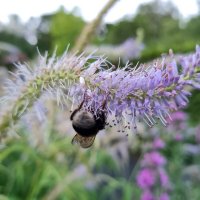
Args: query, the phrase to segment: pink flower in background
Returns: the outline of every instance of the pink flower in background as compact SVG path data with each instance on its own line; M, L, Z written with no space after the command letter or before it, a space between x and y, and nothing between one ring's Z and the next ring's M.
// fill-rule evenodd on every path
M182 141L183 139L183 135L179 133L176 133L174 137L175 140L178 141Z
M160 196L159 200L170 200L170 198L168 194L166 193L162 193Z
M158 150L164 148L165 144L165 143L162 139L157 136L156 138L152 139L152 146L150 146L150 149L144 149L147 150L144 155L142 160L140 161L140 165L142 168L139 172L138 176L137 177L137 184L142 190L142 192L140 200L169 200L169 195L165 192L172 188L171 187L171 186L168 175L164 168L167 161L165 158ZM162 191L164 193L160 193ZM159 190L160 192L157 191Z
M148 190L146 190L142 193L141 198L141 200L155 200L155 198L153 194Z
M165 142L160 138L158 137L154 139L153 144L153 148L157 149L161 149L165 147Z
M143 165L148 165L161 166L165 164L166 163L166 159L158 152L157 151L153 151L149 153L146 153L144 156L144 160L142 162Z
M187 117L186 113L185 113L181 111L176 111L178 112L175 112L171 114L170 113L171 119L170 121L168 118L168 122L170 122L172 119L171 127L169 127L170 131L171 129L173 130L177 130L175 131L179 132L183 130L187 127L187 122L186 124Z
M172 120L175 121L184 121L188 118L187 117L186 113L185 113L181 111L178 111L171 114L171 116Z
M161 168L162 169L159 169L158 173L159 171L160 180L162 187L167 188L171 187L170 186L169 178L165 170Z
M137 184L138 184L140 188L146 188L150 187L154 185L156 180L155 173L153 170L149 169L142 169L139 173L137 177Z
M200 143L200 126L198 126L196 130L195 138L197 143Z

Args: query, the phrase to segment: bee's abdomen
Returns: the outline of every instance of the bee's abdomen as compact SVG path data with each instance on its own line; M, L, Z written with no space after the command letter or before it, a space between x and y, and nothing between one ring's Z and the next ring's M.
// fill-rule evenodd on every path
M75 131L82 136L88 137L86 136L92 136L96 135L98 131L98 127L96 126L96 122L94 117L92 113L91 113L87 111L81 110L75 114L73 118L72 125Z
M87 137L91 136L95 136L96 135L98 131L96 127L96 126L88 128L77 126L74 124L72 124L72 125L74 129L79 135Z

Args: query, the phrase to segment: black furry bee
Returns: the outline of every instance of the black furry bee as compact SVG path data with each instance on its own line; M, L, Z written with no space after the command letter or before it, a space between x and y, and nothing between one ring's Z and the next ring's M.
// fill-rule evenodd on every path
M105 100L104 102L100 108L96 111L96 114L94 114L94 112L89 110L89 111L84 108L83 109L84 99L83 101L79 106L78 108L73 111L70 117L71 122L72 120L72 125L74 129L77 133L72 140L72 144L78 144L83 148L87 148L91 147L94 142L96 136L99 131L105 128L106 122L106 113L104 110L106 102Z

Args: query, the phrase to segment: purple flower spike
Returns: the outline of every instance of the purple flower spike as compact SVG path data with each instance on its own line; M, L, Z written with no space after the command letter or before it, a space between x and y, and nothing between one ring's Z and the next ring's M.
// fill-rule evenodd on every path
M168 123L167 118L170 118L170 113L188 105L188 98L191 94L186 89L190 86L200 89L200 48L198 45L195 53L175 60L171 52L170 59L163 59L152 64L136 66L134 68L127 64L122 68L117 68L109 63L104 57L97 58L93 56L83 57L83 54L79 56L65 53L61 58L57 59L54 54L52 58L46 59L49 56L41 57L37 67L33 68L26 65L17 65L18 70L15 74L13 80L8 81L5 89L6 94L0 101L6 104L5 109L0 116L0 129L3 133L11 124L16 122L22 114L44 95L49 96L54 96L59 104L63 105L67 103L69 98L72 102L72 106L79 104L83 101L83 97L85 97L83 107L87 110L95 114L102 108L102 103L104 102L103 110L108 118L107 120L110 124L109 117L112 117L113 125L119 125L124 132L124 128L133 129L137 129L137 121L143 121L150 127L156 124L159 119L165 127Z
M86 81L85 89L87 90L89 98L85 103L85 107L97 110L101 104L102 100L107 99L106 112L116 117L116 122L113 124L121 123L122 127L127 127L127 123L130 124L131 128L137 128L137 120L142 120L150 127L157 123L157 119L159 119L165 127L168 123L167 118L169 118L171 112L184 107L188 104L188 98L191 94L185 88L189 86L200 88L200 73L198 73L200 60L200 48L197 47L196 53L191 55L180 58L178 61L174 59L172 54L170 59L164 59L148 66L142 65L133 68L128 65L121 69L113 69L106 70L105 67L100 67L105 63L100 61L95 62L79 75Z

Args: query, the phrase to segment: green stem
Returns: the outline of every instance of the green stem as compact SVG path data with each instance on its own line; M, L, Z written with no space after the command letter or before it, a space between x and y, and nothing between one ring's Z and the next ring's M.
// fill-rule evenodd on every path
M100 24L103 18L107 13L109 10L118 0L109 0L108 2L93 21L85 26L78 39L77 40L75 45L72 51L75 52L80 51L78 52L82 52L87 45L91 40L96 30L96 29Z

